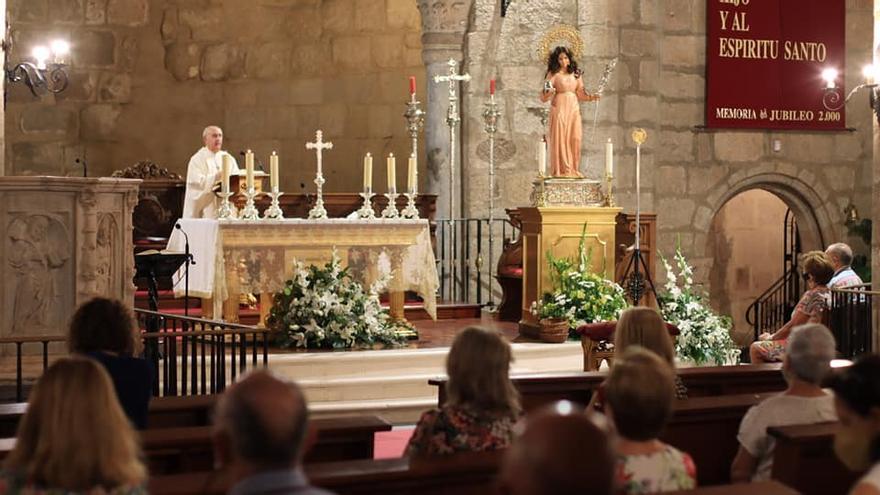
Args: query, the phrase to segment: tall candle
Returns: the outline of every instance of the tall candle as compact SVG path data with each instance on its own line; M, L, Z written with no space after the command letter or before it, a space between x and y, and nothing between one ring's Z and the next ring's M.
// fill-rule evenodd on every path
M414 95L416 92L416 80L414 76L409 76L409 90L411 95Z
M229 183L231 170L231 156L227 153L223 151L221 160L222 166L222 173L221 192L225 194L229 193L229 189L230 185Z
M416 159L415 154L411 154L408 161L408 177L407 186L409 194L417 194L417 163Z
M490 79L490 95L494 95L496 90L496 80L493 78L494 79Z
M254 189L254 155L251 149L248 149L245 156L246 166L246 186L248 190Z
M546 146L546 142L543 137L539 143L539 172L541 177L546 176L547 164L547 157L546 155L547 151Z
M605 172L607 178L613 175L613 146L611 138L608 138L605 148L606 153L605 162Z
M364 160L363 183L364 191L368 193L372 192L372 157L369 152L365 155Z
M270 157L270 177L272 192L277 193L279 189L279 158L276 151L273 151Z
M386 162L387 164L387 185L389 193L396 193L396 160L392 152L388 157Z

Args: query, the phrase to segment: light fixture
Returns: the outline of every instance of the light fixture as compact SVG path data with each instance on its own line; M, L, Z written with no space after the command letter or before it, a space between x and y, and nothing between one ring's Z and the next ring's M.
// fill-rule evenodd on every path
M823 106L830 111L837 111L842 109L849 101L853 95L863 89L869 89L869 104L880 122L880 91L876 82L877 69L872 65L866 65L862 71L864 79L862 83L854 88L843 99L842 92L838 89L836 81L839 75L838 69L832 68L827 68L822 71L822 78L825 82L823 99L822 100Z
M69 77L66 68L66 58L70 52L70 44L66 40L60 39L53 40L49 45L37 45L32 49L31 54L33 61L23 61L10 68L8 61L8 55L11 51L12 46L11 37L7 36L0 46L7 55L7 62L3 69L7 78L11 83L23 82L30 90L35 97L47 93L60 93L68 87Z
M855 224L860 221L859 213L857 207L851 202L846 205L843 210L845 221L845 225Z

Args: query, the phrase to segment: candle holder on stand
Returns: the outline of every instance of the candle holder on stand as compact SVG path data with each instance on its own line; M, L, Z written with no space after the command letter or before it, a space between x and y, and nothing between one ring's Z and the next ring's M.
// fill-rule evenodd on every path
M252 186L244 193L246 200L245 206L241 212L241 219L246 220L259 220L259 213L255 205L255 198L258 194Z
M606 207L611 207L615 206L613 194L613 175L610 173L606 173L605 178L606 185L605 198L605 203L604 203Z
M400 214L397 209L396 204L396 200L399 194L395 192L391 192L383 194L388 200L388 204L382 212L382 218L399 218Z
M218 194L222 198L221 203L218 209L218 219L225 220L235 219L238 215L237 207L229 200L236 193L230 192L221 193Z
M418 194L414 192L413 192L403 194L407 199L407 206L400 212L400 216L404 218L411 219L419 219L419 213L415 203Z
M280 207L278 198L285 193L274 190L267 195L271 198L271 203L269 207L264 212L264 219L272 219L279 220L284 218L282 209Z
M326 209L324 207L322 192L323 185L325 181L321 172L318 172L314 181L317 187L317 197L315 205L309 212L308 219L324 219L328 218Z
M407 127L411 140L411 145L412 153L418 158L418 135L420 130L422 129L426 112L420 109L420 102L416 100L414 92L409 100L406 104L407 108L404 114L404 116L407 121Z
M358 218L363 219L375 219L376 217L375 212L372 206L371 199L375 195L372 191L368 189L363 192L358 194L363 198L363 203L361 207L357 212Z
M495 135L497 131L497 124L501 114L498 108L494 93L494 79L493 81L493 94L491 94L490 99L486 104L482 115L484 119L484 126L489 138L489 167L488 171L489 179L489 218L488 222L489 234L489 259L493 261L494 247L494 200L495 178L495 157L494 153L495 139ZM494 308L493 292L489 290L489 307Z

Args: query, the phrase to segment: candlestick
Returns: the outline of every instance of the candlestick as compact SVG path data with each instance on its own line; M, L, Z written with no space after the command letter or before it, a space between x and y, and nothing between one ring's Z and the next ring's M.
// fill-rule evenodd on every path
M415 155L411 154L408 161L408 170L407 191L411 194L415 194L417 191L417 164Z
M241 219L244 220L251 220L251 221L259 219L259 213L255 205L255 198L257 194L253 187L249 187L248 189L244 194L246 199L246 203L244 208L241 212Z
M374 195L370 190L366 190L358 194L363 198L363 202L361 208L357 212L358 218L363 219L375 219L375 213L372 206L371 199Z
M382 212L382 218L399 218L400 216L396 206L396 200L399 195L395 192L390 192L383 195L388 199L388 204Z
M276 219L276 220L284 218L282 208L281 210L278 198L285 193L274 190L270 193L268 193L271 199L271 203L269 208L264 211L264 218L267 219Z
M411 154L418 156L418 135L423 125L425 113L419 108L420 102L416 101L415 93L412 93L410 101L406 103L407 108L404 114L404 116L407 121L407 129L409 132L411 140Z
M416 80L414 76L410 76L409 79L409 88L410 94L414 96L416 92Z
M396 193L396 160L392 152L388 157L386 161L387 169L387 188L390 193Z
M226 191L220 193L221 203L218 209L217 218L220 220L236 219L238 215L238 211L235 205L230 201L230 197L236 193Z
M363 183L363 187L365 192L372 192L372 157L369 152L365 155L364 160Z
M273 193L278 192L279 188L279 158L276 152L274 150L270 156L270 178L271 188Z
M245 157L246 165L246 187L249 191L254 188L254 156L253 152L249 149L246 153Z
M222 167L222 172L221 193L225 194L229 192L229 182L231 170L231 157L228 153L224 152L221 159Z
M404 218L413 219L419 219L419 213L417 207L416 209L415 200L418 194L414 192L413 192L403 194L407 199L407 205L404 209L400 211L400 216Z
M484 126L489 138L489 179L488 183L489 217L488 222L489 236L489 259L494 260L494 225L495 163L495 155L494 151L495 141L495 135L498 129L498 124L501 114L494 99L495 81L493 78L490 84L491 95L490 100L486 105L482 115L484 119ZM491 290L489 292L489 307L494 309L494 296ZM478 255L477 271L480 272L482 263Z
M543 137L539 143L539 177L546 177L547 167L547 155L546 142Z

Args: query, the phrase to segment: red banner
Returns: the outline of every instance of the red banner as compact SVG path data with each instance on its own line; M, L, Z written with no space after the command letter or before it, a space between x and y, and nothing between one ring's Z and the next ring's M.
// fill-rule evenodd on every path
M845 0L707 0L707 69L706 126L712 128L741 128L819 130L837 130L845 127L844 108L830 110L822 104L826 94L822 71L830 67L838 71L835 91L842 92L844 87L845 37Z

